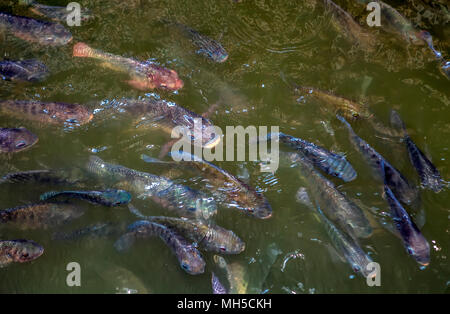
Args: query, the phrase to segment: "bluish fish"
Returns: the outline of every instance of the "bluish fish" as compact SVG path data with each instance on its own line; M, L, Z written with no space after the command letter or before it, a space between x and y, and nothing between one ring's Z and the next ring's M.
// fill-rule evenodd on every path
M23 128L0 128L0 153L16 153L27 149L31 147L37 143L39 139L37 136L28 130L22 127Z
M9 80L18 81L28 81L32 82L44 80L48 75L48 68L41 62L37 60L31 59L29 60L22 60L18 61L6 60L0 61L0 75Z
M41 195L40 198L41 201L46 201L55 198L61 197L82 199L90 202L94 204L98 204L110 207L118 206L128 204L131 200L131 194L126 191L122 190L116 190L110 189L103 191L57 191L47 192Z
M226 289L222 284L217 276L216 276L213 271L211 274L211 278L212 288L213 294L228 294L227 290Z

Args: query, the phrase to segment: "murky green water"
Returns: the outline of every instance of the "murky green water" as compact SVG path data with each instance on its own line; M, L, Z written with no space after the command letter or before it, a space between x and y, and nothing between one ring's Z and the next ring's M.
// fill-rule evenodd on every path
M341 191L367 208L374 207L387 211L387 205L380 195L380 185L373 180L369 169L348 141L347 132L336 119L319 111L315 102L299 103L282 77L365 102L380 120L387 125L390 108L395 108L404 119L414 140L432 159L444 179L449 179L450 139L449 81L438 71L436 60L426 47L410 46L377 30L370 30L380 34L376 52L369 54L356 48L334 29L330 17L316 1L169 1L80 1L81 5L89 7L97 17L92 23L70 28L75 42L82 41L102 50L143 60L150 59L177 71L186 84L180 92L152 91L162 98L173 101L199 114L217 102L219 109L210 117L214 124L223 128L230 125L276 125L282 131L345 154L358 172L358 178L349 184L332 178ZM422 270L406 253L400 240L374 223L374 234L360 244L381 266L381 287L368 287L363 277L355 275L349 266L338 259L327 249L330 242L324 230L307 208L295 202L295 191L304 184L288 165L281 164L276 174L260 173L258 162L216 162L220 167L243 178L265 194L273 209L273 218L266 220L258 220L232 210L221 210L215 221L220 225L233 230L248 244L246 250L238 256L226 256L227 262L241 264L250 280L249 291L256 292L268 289L268 293L449 292L450 282L449 247L450 198L446 189L437 194L428 190L421 190L421 207L426 211L426 222L422 232L431 244L431 264ZM95 61L71 58L71 45L60 48L43 48L2 34L0 48L2 58L40 58L52 70L49 79L39 84L0 82L0 99L29 99L83 103L97 113L92 123L73 130L44 126L0 116L1 126L26 126L40 137L39 143L31 149L13 156L1 156L1 175L10 171L70 167L95 152L105 160L143 171L162 173L158 166L145 163L139 158L142 153L155 157L170 137L157 128L145 133L135 131L117 116L101 114L102 104L125 97L135 98L146 94L131 88L123 82L127 77L99 66ZM116 239L84 239L74 242L55 242L50 238L54 230L26 231L0 229L0 238L31 238L46 247L44 255L34 262L0 269L0 292L61 293L113 293L122 288L133 288L142 292L165 293L211 293L212 253L203 253L208 267L203 275L191 276L183 271L168 248L158 238L139 242L126 254L118 254L112 245ZM158 22L162 17L183 22L220 41L230 54L229 60L222 64L213 63L196 54L189 40ZM366 122L353 124L356 131L411 180L418 181L403 145L390 138L378 136ZM438 49L448 56L450 50L450 31L443 15L417 14L418 1L388 1L403 13L431 31ZM7 208L38 200L39 194L55 188L55 186L0 185L0 208ZM125 208L106 208L87 204L88 214L62 229L69 230L103 221L134 221L135 217ZM68 287L66 266L70 261L81 264L81 287ZM148 200L134 200L133 204L146 214L165 214L165 210ZM0 7L3 12L32 16L24 9L2 0ZM336 1L355 15L366 14L352 1ZM64 5L68 1L40 1L47 4ZM371 82L364 91L363 80Z

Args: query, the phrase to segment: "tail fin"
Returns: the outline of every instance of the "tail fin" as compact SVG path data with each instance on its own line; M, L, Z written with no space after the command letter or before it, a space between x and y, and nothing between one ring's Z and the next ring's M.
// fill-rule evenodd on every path
M60 192L56 191L50 191L52 192L47 192L41 195L40 194L40 199L41 201L45 201L52 198L56 197Z
M395 110L391 110L390 117L390 122L392 126L399 130L403 132L404 135L406 135L406 129L404 123L397 112Z
M78 43L73 46L73 56L76 57L89 57L92 55L93 51L93 49L86 44L81 42Z
M126 233L120 237L114 244L114 246L118 252L123 252L129 249L134 243L136 239L135 235L132 233Z

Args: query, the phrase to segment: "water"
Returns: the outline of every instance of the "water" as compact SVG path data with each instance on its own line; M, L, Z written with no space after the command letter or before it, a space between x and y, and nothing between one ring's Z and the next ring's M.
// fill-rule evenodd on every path
M405 121L416 144L430 156L444 179L449 179L450 135L449 81L439 72L432 53L425 47L408 46L376 29L380 46L373 55L358 50L333 28L329 16L316 1L132 1L80 1L81 5L89 7L97 18L92 23L71 28L75 42L82 41L105 51L142 60L150 59L177 71L186 84L180 92L152 91L155 95L174 102L200 114L216 103L220 104L217 113L210 116L214 124L223 128L228 125L278 125L282 131L345 154L359 174L356 180L345 184L333 178L339 189L368 209L372 207L387 211L387 206L380 196L380 186L371 177L369 169L348 141L347 132L336 119L318 110L317 103L309 100L299 102L281 76L301 84L335 92L355 100L365 102L380 120L387 124L390 108L396 109ZM228 262L240 264L251 279L248 289L274 293L338 293L449 292L450 198L447 189L437 194L427 190L421 190L421 205L427 215L422 232L431 244L431 264L423 270L406 252L400 240L375 224L373 236L360 244L381 266L381 287L368 287L364 278L356 275L328 249L330 243L324 230L306 207L295 202L295 191L304 184L288 166L283 163L275 174L261 173L256 162L216 162L219 167L239 176L264 193L275 211L271 220L258 220L230 210L221 210L215 222L236 232L248 245L241 255L225 257ZM161 147L171 138L156 127L147 133L138 132L119 116L103 115L105 105L125 97L135 98L146 95L125 85L126 76L101 67L93 60L71 58L71 45L57 49L35 46L1 34L0 54L4 59L38 58L47 64L52 74L47 81L35 84L0 82L0 99L30 99L83 103L97 114L91 124L73 130L33 124L0 116L2 126L25 126L40 137L39 143L30 150L11 156L1 156L1 173L20 170L66 167L77 164L92 152L105 160L143 171L158 173L165 170L140 160L141 153L157 158ZM52 230L25 231L0 229L0 238L30 238L46 247L44 255L34 262L0 269L0 292L107 293L134 291L161 293L211 293L210 271L214 269L212 254L204 253L207 266L205 274L193 277L183 271L170 251L159 239L140 241L128 253L120 254L112 247L116 238L84 239L70 243L51 241ZM196 54L194 46L178 33L158 21L162 17L184 22L221 42L231 57L223 64L213 63ZM379 137L367 123L354 123L355 131L373 146L406 176L417 183L417 178L403 145L388 137ZM447 56L450 51L449 28L442 16L425 14L417 0L411 7L400 1L391 1L407 16L432 33L437 49ZM134 221L135 217L125 208L109 208L88 205L86 216L61 229L67 231L103 221ZM40 193L56 188L51 186L9 185L0 187L0 208L6 208L37 200ZM81 287L68 287L66 265L75 261L81 265ZM150 201L135 199L132 203L146 215L168 213ZM2 1L0 7L3 12L32 16L24 8ZM354 15L362 16L366 12L351 1L336 1ZM64 5L67 1L40 1L52 5ZM431 8L440 8L442 1Z

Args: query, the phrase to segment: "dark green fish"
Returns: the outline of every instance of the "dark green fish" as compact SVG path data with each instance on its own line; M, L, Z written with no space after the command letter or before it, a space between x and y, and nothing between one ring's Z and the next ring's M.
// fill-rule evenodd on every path
M208 197L202 193L180 184L176 184L172 181L166 178L148 173L141 172L118 165L110 164L105 162L96 156L91 156L87 165L87 170L91 173L95 174L99 179L112 181L115 185L138 194L138 197L144 198L148 197L163 207L177 212L184 217L208 219L216 213L217 209L214 199Z
M0 128L0 153L16 153L25 150L29 148L37 143L39 139L36 135L24 128Z
M40 183L45 184L68 185L74 185L79 181L75 178L71 178L69 174L63 171L55 170L29 170L31 171L16 172L7 174L0 178L0 184L9 183L13 184L16 183L24 184L25 183Z
M343 194L337 190L333 183L327 179L317 171L315 169L310 161L305 157L292 152L289 156L290 160L298 165L301 173L308 183L308 186L314 201L324 210L327 217L335 223L344 231L355 238L366 238L371 235L372 229L369 222L361 209Z
M357 174L354 169L344 156L333 153L324 148L299 138L298 138L279 132L278 136L281 142L299 151L304 155L318 168L326 173L337 177L346 182L352 181L356 178Z
M228 58L228 54L221 44L218 42L200 33L194 29L186 25L179 23L174 22L173 24L179 28L186 36L190 38L193 44L200 50L196 52L216 62L220 63L225 62Z
M255 189L229 173L213 164L186 152L177 151L179 152L172 152L170 155L177 160L181 160L181 162L164 162L156 159L152 159L145 155L141 155L144 161L151 162L164 163L189 169L195 169L203 174L204 177L209 181L208 188L218 200L223 200L227 206L241 210L256 218L265 219L270 218L272 214L272 209L268 201L262 193L258 193Z
M93 117L93 114L83 106L78 104L72 104L52 102L29 101L27 100L22 101L20 100L4 100L0 102L0 113L9 115L15 117L40 122L46 124L57 124L62 125L66 124L75 125L82 125L91 121Z
M409 255L410 255L420 264L425 266L429 264L430 260L430 247L428 242L411 219L409 215L396 198L389 187L385 184L384 191L384 196L389 203L391 216L400 235L403 241L403 243Z
M87 237L95 237L99 238L102 237L117 236L121 234L126 231L126 225L120 224L115 224L111 222L107 222L103 223L98 223L69 232L55 232L52 237L53 240L64 241L73 241L81 239Z
M192 220L161 216L144 216L136 209L130 206L130 210L138 216L143 219L163 225L175 231L185 238L195 242L207 251L225 254L239 254L245 250L245 244L233 231L225 229L217 225L210 224L206 224L202 221L198 220Z
M384 178L384 171L382 167L383 165L389 175L386 179L387 184L397 197L401 201L406 204L411 204L418 199L418 190L408 182L406 178L395 168L389 163L374 149L356 134L348 122L341 116L337 115L337 118L345 125L348 130L350 140L354 146L361 154L373 170L373 174L375 178L382 181Z
M47 201L47 200L59 197L74 198L82 199L90 202L94 204L98 204L110 207L118 206L128 204L131 200L131 194L126 191L122 190L118 190L108 189L110 190L100 191L54 191L45 193L40 196L40 201Z
M37 60L31 59L29 60L22 60L18 61L6 60L0 61L0 76L2 76L6 79L16 81L28 81L32 82L44 80L48 75L48 70L46 66L41 62Z
M44 248L35 242L30 240L18 239L20 240L0 240L0 268L8 265L15 262L18 263L23 263L32 261L40 257L44 253Z
M56 22L66 23L69 16L72 12L67 10L67 7L55 6L44 5L36 2L32 0L27 0L28 4L31 5L30 10L34 13L38 15L47 17ZM82 9L80 12L80 21L85 22L93 18L93 16L90 11L86 9Z
M82 216L84 213L84 209L67 203L39 203L37 204L31 204L9 209L0 210L0 226L3 224L16 226L21 229L46 229L58 225L64 224Z
M142 220L131 224L128 228L128 232L123 235L115 244L116 249L123 251L129 248L137 238L145 238L159 236L173 252L176 256L182 268L188 273L192 275L203 274L205 267L205 262L202 257L200 252L190 243L184 238L173 230L165 226L149 221Z
M15 36L23 40L34 43L37 43L41 45L56 46L60 46L68 44L72 39L71 33L62 25L44 21L40 21L25 17L15 16L4 13L0 13L0 28L4 28Z
M182 128L189 132L189 140L195 145L201 146L205 148L214 148L221 140L221 136L215 133L214 125L207 119L172 102L150 98L136 100L132 99L126 99L121 101L120 110L138 118L136 128L144 129L148 125L152 125L156 123L161 126L164 131L171 135L175 127Z
M439 172L429 159L426 156L415 144L412 140L407 132L404 124L402 120L396 111L392 110L391 113L391 124L403 132L403 139L406 144L409 155L410 160L419 175L422 185L436 192L442 191L443 187L442 180Z
M355 272L367 277L371 271L366 268L373 260L366 254L355 240L344 232L340 230L327 218L318 205L314 206L308 196L306 190L302 188L298 190L296 197L298 202L302 203L309 207L312 211L317 213L316 217L317 217L324 227L334 247L337 251L342 256Z

